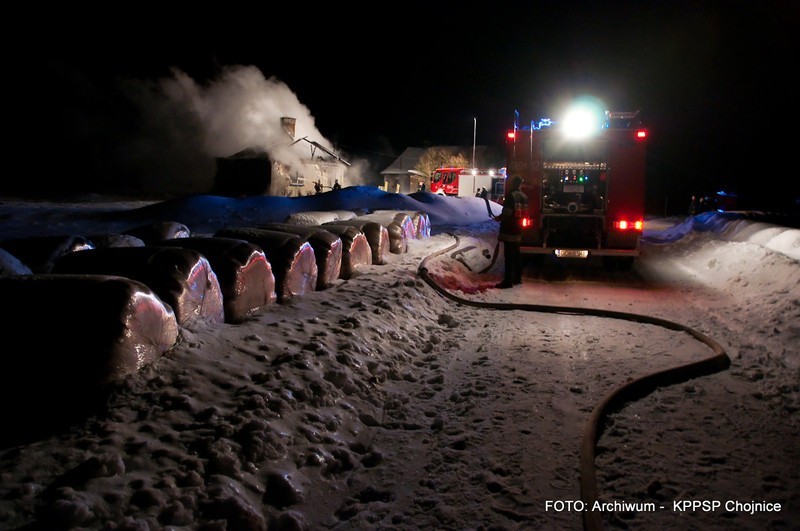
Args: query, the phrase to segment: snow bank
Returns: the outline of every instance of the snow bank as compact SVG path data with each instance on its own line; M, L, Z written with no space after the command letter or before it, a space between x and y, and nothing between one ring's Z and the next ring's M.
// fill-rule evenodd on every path
M686 237L692 237L697 233L707 233L712 234L718 239L726 241L751 243L785 255L796 260L800 260L800 229L777 225L749 217L743 213L710 211L688 218L671 226L658 230L649 229L645 231L644 237L649 243L660 244L674 243Z

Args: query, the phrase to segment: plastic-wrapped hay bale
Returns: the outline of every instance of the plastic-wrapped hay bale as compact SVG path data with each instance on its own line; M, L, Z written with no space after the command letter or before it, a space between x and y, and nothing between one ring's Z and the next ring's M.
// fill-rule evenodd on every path
M419 216L416 216L417 221L414 221L414 212L409 211L389 210L377 210L370 214L363 215L368 219L372 217L382 223L389 223L393 221L402 227L404 235L407 241L420 239L419 228Z
M151 288L163 301L171 306L175 313L179 325L188 329L193 329L198 322L224 323L224 311L221 289L216 275L206 257L194 250L174 247L146 246L142 247L116 247L88 250L63 256L54 264L53 273L68 274L93 274L122 276L141 282Z
M171 221L162 221L136 227L125 232L125 234L134 236L140 239L149 245L154 244L166 239L183 238L191 236L191 232L187 226L179 222Z
M246 240L262 248L272 267L276 282L276 294L279 302L284 302L295 296L302 296L315 290L317 283L318 270L315 254L311 244L296 234L249 227L222 229L216 232L213 236Z
M257 245L242 239L214 237L190 237L166 240L160 244L191 249L199 252L207 258L218 278L223 298L225 321L231 323L239 323L255 312L276 302L275 279L272 268L262 248Z
M314 251L317 263L318 273L316 290L324 290L341 277L343 249L341 239L335 234L318 227L294 225L287 223L268 223L257 227L260 228L298 235L310 243Z
M355 227L345 225L329 224L331 225L320 226L320 228L331 232L339 237L342 242L342 259L341 278L346 279L352 278L361 268L372 264L372 250L365 234Z
M409 216L405 215L396 215L395 211L384 211L384 214L379 214L373 213L360 216L356 219L363 219L376 222L386 227L390 237L390 252L394 254L401 254L407 252L407 245L408 241L416 238L415 233L415 229Z
M405 223L404 217L409 216L414 228L414 238L419 239L430 237L430 219L427 213L419 211L375 211L375 214L380 214L386 212L395 212L395 220L402 223Z
M356 217L356 213L351 211L334 210L332 211L308 211L292 213L286 218L285 222L293 225L314 226L320 225L324 223L347 219L351 219Z
M30 269L35 274L45 274L51 271L55 262L62 256L74 252L92 249L96 246L84 236L76 235L55 235L53 236L37 236L12 239L3 241L0 246Z
M430 237L430 219L427 213L419 211L398 211L399 214L404 214L409 216L415 228L415 238L420 239Z
M146 285L128 278L99 275L36 274L0 279L0 334L5 342L3 355L0 359L0 440L24 439L32 432L54 429L100 407L110 387L160 357L176 344L179 328L174 312Z
M347 210L336 210L332 211L336 216L338 220L345 220L354 219L358 215L356 212Z
M397 212L394 217L394 221L398 223L402 227L406 241L410 241L418 238L417 229L416 225L409 214Z
M304 211L302 212L296 212L287 216L286 223L299 226L313 226L339 219L335 213L328 211Z
M426 238L430 237L431 233L431 224L429 215L425 212L418 211L411 214L412 220L416 224L417 228L418 238Z
M372 221L358 218L354 218L349 220L343 220L323 224L322 227L326 228L329 226L347 226L354 227L364 234L371 248L372 260L372 265L381 265L385 263L387 254L390 252L391 244L391 239L388 229L379 223Z
M33 274L29 267L24 264L16 257L4 249L0 248L0 278L3 277L19 275L26 275Z
M96 248L119 247L141 247L145 245L144 241L137 237L129 234L105 233L100 234L92 234L88 235L89 240L93 243Z

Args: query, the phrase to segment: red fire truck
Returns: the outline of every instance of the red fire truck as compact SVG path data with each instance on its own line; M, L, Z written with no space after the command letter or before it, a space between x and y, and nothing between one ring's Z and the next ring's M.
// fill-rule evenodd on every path
M431 177L431 192L450 196L467 197L475 196L481 188L485 188L490 195L492 194L494 183L498 178L502 178L501 173L490 170L471 169L458 167L443 167L435 170Z
M523 232L522 252L526 254L548 254L558 258L583 259L594 256L604 257L604 261L626 267L631 265L640 252L640 237L644 228L645 171L647 130L642 127L638 112L619 112L589 113L580 111L559 121L545 119L530 123L530 128L521 128L515 119L514 130L507 135L507 176L520 175L525 180L522 189L528 196L532 225ZM584 118L595 116L594 125L582 124L580 120L582 113Z

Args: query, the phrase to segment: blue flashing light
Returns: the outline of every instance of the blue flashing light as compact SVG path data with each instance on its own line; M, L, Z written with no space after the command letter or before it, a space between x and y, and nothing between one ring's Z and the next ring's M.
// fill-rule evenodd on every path
M545 127L549 127L554 124L550 118L543 118L538 121L538 125L535 120L531 122L531 130L539 130Z

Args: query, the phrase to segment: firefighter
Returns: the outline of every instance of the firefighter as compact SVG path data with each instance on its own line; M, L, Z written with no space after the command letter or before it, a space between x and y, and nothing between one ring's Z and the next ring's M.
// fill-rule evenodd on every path
M696 195L692 195L690 204L689 209L689 215L692 216L696 215L698 212L698 203Z
M504 198L502 212L493 219L500 222L498 240L503 242L504 262L504 280L498 284L494 287L502 289L510 288L522 282L522 256L520 251L523 220L530 217L527 196L520 190L523 180L521 176L517 175L511 178Z
M333 190L339 190L341 189L341 185L338 180L337 178L333 186Z

